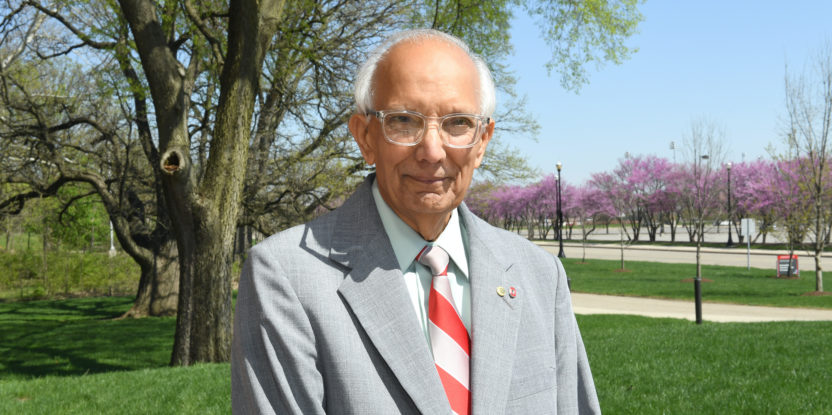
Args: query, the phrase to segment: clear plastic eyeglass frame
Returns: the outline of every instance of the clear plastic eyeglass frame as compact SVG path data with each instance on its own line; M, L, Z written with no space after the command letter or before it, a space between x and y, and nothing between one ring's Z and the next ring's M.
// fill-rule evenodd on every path
M484 126L490 124L490 118L481 115L462 113L455 113L449 114L439 117L429 117L415 111L399 110L386 110L380 111L370 110L366 114L374 116L381 122L383 135L387 141L393 144L404 146L414 146L419 144L422 140L429 126L429 122L433 120L438 120L438 131L444 145L450 148L466 149L474 146L481 141L481 134ZM415 133L402 138L396 138L389 136L395 132L389 130L392 122L389 117L394 117L397 116L417 119L421 121L420 129ZM450 141L452 134L449 130L453 128L453 125L445 127L445 122L450 120L469 121L473 121L477 124L473 126L473 135L469 138L474 141L464 144L457 144ZM407 134L407 130L402 130L399 134ZM469 131L463 134L468 138Z

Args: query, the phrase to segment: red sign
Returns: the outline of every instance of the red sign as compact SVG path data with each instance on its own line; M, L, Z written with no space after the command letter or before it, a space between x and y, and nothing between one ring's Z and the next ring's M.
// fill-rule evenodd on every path
M786 277L799 277L798 259L798 255L777 255L777 278Z

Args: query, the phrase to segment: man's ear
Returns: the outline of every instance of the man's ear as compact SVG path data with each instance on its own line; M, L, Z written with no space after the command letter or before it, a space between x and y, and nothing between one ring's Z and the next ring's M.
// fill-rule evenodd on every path
M487 146L491 139L493 135L495 126L495 122L492 118L484 129L482 134L481 141L476 149L476 157L475 168L479 168L482 162Z
M375 163L376 153L375 144L370 136L369 127L370 117L362 114L355 113L351 117L348 124L349 129L359 147L363 157L368 165L374 165Z

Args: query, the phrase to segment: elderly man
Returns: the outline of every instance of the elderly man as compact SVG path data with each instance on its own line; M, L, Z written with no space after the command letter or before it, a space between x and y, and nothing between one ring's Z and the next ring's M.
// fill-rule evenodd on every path
M430 29L402 32L385 41L359 70L356 85L357 111L348 124L366 162L376 169L342 207L307 224L274 235L252 249L242 274L235 320L232 360L232 405L235 413L356 413L493 414L600 413L585 351L571 306L565 273L558 259L523 239L491 226L471 214L462 201L494 131L495 87L485 63L457 38Z

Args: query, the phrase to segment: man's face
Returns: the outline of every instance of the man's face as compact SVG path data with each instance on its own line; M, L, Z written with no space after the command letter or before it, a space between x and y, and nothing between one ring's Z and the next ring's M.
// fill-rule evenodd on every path
M376 177L381 195L390 207L409 225L418 231L425 222L447 220L448 214L461 203L471 182L474 170L480 165L486 146L493 133L493 121L480 131L482 140L472 148L462 149L445 147L439 134L437 121L430 122L421 142L415 146L407 147L390 143L384 138L380 121L375 117L356 114L352 118L349 125L367 163L376 165ZM401 43L393 47L379 64L374 77L374 110L407 110L419 112L426 116L441 116L452 113L464 113L479 114L479 82L476 68L468 56L457 47L436 39Z

